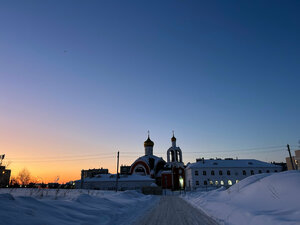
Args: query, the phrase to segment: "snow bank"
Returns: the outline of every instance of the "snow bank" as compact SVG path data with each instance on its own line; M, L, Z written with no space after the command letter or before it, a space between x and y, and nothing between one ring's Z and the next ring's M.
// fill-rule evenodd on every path
M234 185L228 189L222 188L208 192L202 192L198 191L188 193L184 198L184 199L203 210L208 214L217 219L221 224L244 225L265 225L272 224L289 225L300 224L300 171L286 171L286 172L267 174L260 174L251 176Z
M127 224L132 223L141 216L151 207L157 202L159 198L155 196L144 195L135 191L116 192L110 191L82 190L65 190L43 189L0 189L0 225L42 225L73 225L78 224L87 225L100 224L98 225Z

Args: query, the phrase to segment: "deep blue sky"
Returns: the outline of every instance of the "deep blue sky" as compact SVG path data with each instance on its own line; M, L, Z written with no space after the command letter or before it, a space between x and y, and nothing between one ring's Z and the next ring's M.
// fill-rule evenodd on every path
M101 152L108 154L117 150L143 153L143 142L149 129L155 145L154 153L165 157L165 153L170 144L171 131L174 130L182 149L185 162L194 161L195 157L235 157L282 161L287 154L284 149L266 153L254 152L214 153L218 151L261 147L290 145L297 147L300 119L299 89L300 83L300 1L0 1L0 115L2 142L7 141L5 152L14 149L14 155L31 147L47 153L46 146L62 153ZM19 146L11 146L11 140L17 140ZM133 162L137 155L133 156L123 163ZM195 154L183 152L212 152Z

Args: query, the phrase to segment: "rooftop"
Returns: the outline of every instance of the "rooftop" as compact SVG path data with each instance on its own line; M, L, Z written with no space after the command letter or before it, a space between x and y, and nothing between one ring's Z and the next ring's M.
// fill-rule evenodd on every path
M195 163L191 163L187 165L187 168L215 167L215 168L224 167L224 168L231 167L260 167L277 168L281 168L281 166L276 165L269 163L253 159L232 159L228 160L214 159L205 159L203 160L205 161L201 160Z

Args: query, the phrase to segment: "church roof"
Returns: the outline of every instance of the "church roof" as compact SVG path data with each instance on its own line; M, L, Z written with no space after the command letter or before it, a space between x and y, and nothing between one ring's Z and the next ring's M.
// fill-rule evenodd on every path
M144 147L151 146L153 147L154 146L154 142L149 138L149 135L148 138L144 143Z
M176 141L176 139L173 133L173 137L171 139L172 143L174 141Z
M142 156L135 160L135 162L131 165L133 165L139 161L143 161L144 162L149 166L150 170L155 169L158 163L161 162L166 163L163 159L163 158L155 156L156 155L144 155L146 156ZM157 172L156 170L155 172Z

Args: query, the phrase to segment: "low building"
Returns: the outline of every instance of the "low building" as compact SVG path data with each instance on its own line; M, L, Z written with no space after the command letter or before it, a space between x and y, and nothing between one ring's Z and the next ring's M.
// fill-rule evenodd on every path
M295 156L292 156L292 160L291 161L290 157L286 157L287 169L290 170L294 170L292 169L299 170L300 170L300 150L296 150L295 152ZM293 166L292 164L293 162Z
M95 169L83 170L81 172L81 177L84 178L90 177L91 178L97 176L95 175L104 174L108 174L109 172L109 170L107 169L102 168L98 169L93 168Z
M6 167L4 166L0 166L0 188L7 187L9 186L10 176L11 174L11 170L6 169Z
M281 166L252 159L236 159L228 158L224 160L220 159L197 159L196 163L191 163L187 164L185 171L185 179L187 191L188 190L214 188L222 186L228 187L251 175L263 173L271 173L283 171Z
M149 176L143 175L136 175L138 174L130 175L119 175L118 182L117 179L116 174L103 174L90 178L89 177L82 180L79 180L75 181L75 188L102 190L116 190L116 187L118 187L118 190L124 191L125 190L133 190L140 189L140 190L144 187L148 187L154 184L155 183L155 179L153 179Z
M130 170L131 166L121 165L120 168L120 174L123 175L129 175L130 174Z

